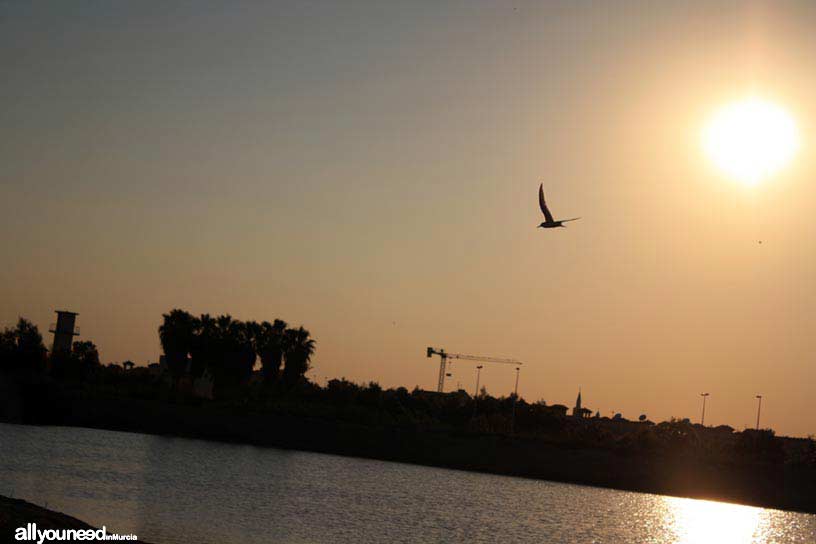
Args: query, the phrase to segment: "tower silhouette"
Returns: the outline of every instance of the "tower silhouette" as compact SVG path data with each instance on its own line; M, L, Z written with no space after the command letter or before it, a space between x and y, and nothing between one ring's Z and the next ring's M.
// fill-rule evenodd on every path
M54 338L52 348L52 353L65 352L70 352L72 347L73 337L79 335L79 329L75 327L77 313L69 311L60 310L56 310L57 316L57 320L56 324L52 324L48 331L54 334Z

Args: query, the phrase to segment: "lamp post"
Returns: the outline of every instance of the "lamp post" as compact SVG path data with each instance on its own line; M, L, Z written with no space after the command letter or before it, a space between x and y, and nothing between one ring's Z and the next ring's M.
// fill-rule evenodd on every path
M762 399L762 395L756 395L756 399L758 399L757 419L756 422L756 430L759 430L760 419L761 407Z
M705 410L706 403L706 399L709 395L709 393L700 393L701 397L703 398L702 409L701 421L701 425L704 426Z
M517 390L518 392L518 387L520 367L516 367L516 376L514 393L513 400L511 422L511 434L515 433L514 432L515 418L516 406L518 395Z
M477 372L476 379L476 385L474 397L473 418L476 414L477 404L479 392L480 372L484 365L478 365L476 368Z

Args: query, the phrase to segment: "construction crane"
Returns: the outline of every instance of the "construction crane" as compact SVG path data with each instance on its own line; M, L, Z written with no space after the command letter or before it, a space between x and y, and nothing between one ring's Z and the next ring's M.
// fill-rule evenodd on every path
M438 387L437 392L442 393L444 388L444 382L446 375L446 367L448 363L448 359L455 359L502 364L523 365L520 361L514 359L490 357L486 356L478 356L454 353L449 353L442 349L436 350L431 347L427 347L427 357L430 358L435 355L440 356L440 363L438 383Z

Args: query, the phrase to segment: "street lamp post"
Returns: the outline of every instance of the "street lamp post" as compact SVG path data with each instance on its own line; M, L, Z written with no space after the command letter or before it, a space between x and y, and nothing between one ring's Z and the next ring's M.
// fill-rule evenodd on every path
M703 398L702 409L701 421L701 425L704 426L705 410L706 403L706 399L709 395L709 393L700 393L701 397Z
M476 368L477 372L476 381L476 386L475 390L474 399L473 418L476 414L477 403L479 392L480 372L484 365L478 365Z
M516 367L516 376L514 393L513 400L512 412L511 421L511 434L515 433L514 432L515 418L516 406L518 395L518 387L520 367Z
M758 400L757 418L756 423L756 430L759 430L760 421L760 417L762 400L762 395L755 395Z

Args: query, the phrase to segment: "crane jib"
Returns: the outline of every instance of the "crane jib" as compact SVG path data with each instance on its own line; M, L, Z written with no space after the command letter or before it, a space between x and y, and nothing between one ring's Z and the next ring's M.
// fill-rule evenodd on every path
M520 366L524 363L514 359L471 355L455 353L449 353L442 349L437 350L428 346L426 352L428 359L434 355L440 356L440 363L437 392L442 393L444 389L444 381L446 374L446 366L449 359L454 359L503 364L510 364Z

